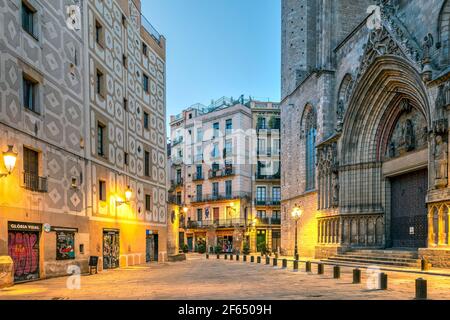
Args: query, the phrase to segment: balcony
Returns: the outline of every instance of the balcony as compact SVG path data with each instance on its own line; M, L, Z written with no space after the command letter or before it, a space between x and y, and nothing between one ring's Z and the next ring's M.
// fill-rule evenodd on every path
M172 142L172 147L174 147L179 144L183 142L184 141L184 137L182 136L175 138Z
M276 199L266 198L264 199L256 199L254 200L255 206L279 206L281 205L281 201L280 199Z
M277 149L268 148L259 150L258 148L257 153L258 156L262 156L271 157L271 156L278 157L280 156L280 149Z
M223 201L239 199L244 199L244 198L248 199L252 196L251 195L250 193L242 192L237 192L233 193L220 193L205 195L197 195L192 201L192 203L201 203L208 202Z
M280 226L281 224L281 218L279 217L258 217L256 218L257 222L257 226Z
M246 220L241 218L237 218L233 219L215 219L211 220L193 221L188 221L187 224L187 228L190 229L197 229L214 227L215 228L227 228L242 227L247 225Z
M204 179L204 178L203 174L197 174L199 173L195 174L194 174L192 179L194 182L197 181L203 181Z
M172 160L172 164L177 166L182 164L183 162L183 157L181 156L173 156L171 160Z
M44 193L48 192L48 187L47 178L45 177L40 177L36 174L25 172L24 172L23 176L24 188L31 191Z
M235 169L231 166L227 166L223 168L216 170L209 170L208 174L208 178L210 179L214 179L218 178L227 177L235 175Z
M197 163L203 162L204 158L203 159L203 155L195 155L194 157L194 161Z
M182 204L182 202L181 198L175 195L169 195L168 198L168 202L171 204L175 204L181 206Z
M171 180L171 189L175 189L179 187L183 186L184 182L183 178L178 178L180 179Z
M255 178L257 180L266 180L264 181L271 180L280 180L281 178L280 174L270 175L266 175L256 173Z

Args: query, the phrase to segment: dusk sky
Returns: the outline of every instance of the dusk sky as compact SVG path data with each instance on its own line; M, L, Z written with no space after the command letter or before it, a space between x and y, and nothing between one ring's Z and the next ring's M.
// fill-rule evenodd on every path
M238 98L241 94L250 95L255 98L276 101L280 100L280 66L281 6L279 0L142 0L142 12L158 31L167 38L167 116L178 113L183 109L195 103L209 104L212 99L217 99L223 96Z

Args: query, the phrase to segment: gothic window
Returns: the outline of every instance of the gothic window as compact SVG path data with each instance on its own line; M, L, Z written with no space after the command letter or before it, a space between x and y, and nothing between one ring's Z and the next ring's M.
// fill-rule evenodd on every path
M450 60L450 1L445 1L440 13L439 18L438 42L438 46L441 50L441 62L446 65Z
M303 129L305 140L305 155L306 159L305 163L306 179L306 190L309 191L315 189L315 173L316 151L316 142L317 126L316 115L314 110L309 104L305 109L303 120Z

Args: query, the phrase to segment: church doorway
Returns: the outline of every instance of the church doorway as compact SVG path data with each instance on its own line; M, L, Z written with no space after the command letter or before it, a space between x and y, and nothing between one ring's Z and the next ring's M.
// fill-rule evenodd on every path
M426 169L390 178L391 190L391 232L392 246L395 248L422 248L427 246L428 229L427 220L426 196L428 184L428 172Z

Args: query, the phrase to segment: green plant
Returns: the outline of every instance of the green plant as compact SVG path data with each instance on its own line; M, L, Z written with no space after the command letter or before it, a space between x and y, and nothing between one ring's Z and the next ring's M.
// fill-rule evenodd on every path
M248 255L250 252L250 247L248 243L249 242L245 242L243 246L243 253L244 255Z
M220 245L216 245L214 248L215 255L216 254L220 254L222 251L222 247Z
M188 253L189 249L187 244L184 244L182 247L182 249L183 253Z
M197 250L198 253L202 254L206 253L206 245L202 244L199 244Z
M261 254L261 255L265 255L269 253L270 251L266 245L266 243L264 242L258 244L258 252L262 253Z

